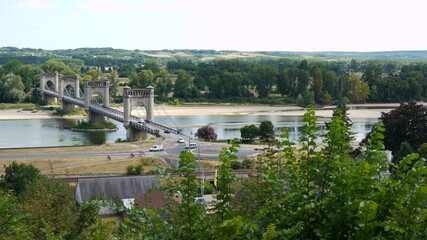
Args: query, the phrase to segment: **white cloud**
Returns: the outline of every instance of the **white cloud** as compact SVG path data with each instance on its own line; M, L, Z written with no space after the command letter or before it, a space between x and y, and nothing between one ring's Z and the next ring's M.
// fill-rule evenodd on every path
M19 2L11 6L11 8L23 9L24 8L43 9L50 9L55 7L55 5L49 3L44 1L38 0L32 0L24 2Z

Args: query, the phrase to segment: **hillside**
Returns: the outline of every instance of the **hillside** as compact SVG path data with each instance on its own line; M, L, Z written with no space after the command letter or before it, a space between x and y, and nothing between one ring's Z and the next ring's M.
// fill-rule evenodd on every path
M110 65L119 65L141 63L148 59L161 63L176 59L184 59L198 61L205 61L223 58L227 59L236 58L257 60L258 59L297 58L314 58L328 60L369 59L382 59L384 60L397 59L409 61L423 60L427 60L427 51L401 51L379 52L298 52L276 51L242 52L238 51L226 50L219 51L213 50L200 50L188 49L170 50L166 49L162 50L141 50L137 49L133 50L106 48L84 48L72 49L50 50L26 48L6 47L0 47L0 64L4 64L10 59L16 59L25 64L40 64L51 58L70 58L83 60L86 65L99 65L99 60L102 59L103 64Z

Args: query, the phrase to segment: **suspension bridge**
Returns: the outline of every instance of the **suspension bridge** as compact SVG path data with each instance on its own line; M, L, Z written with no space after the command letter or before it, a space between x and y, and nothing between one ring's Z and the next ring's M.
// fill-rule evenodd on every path
M69 110L73 109L77 106L83 107L87 115L87 119L89 123L102 123L106 121L106 118L113 119L122 123L126 130L126 139L130 141L143 140L148 139L150 134L157 137L164 137L168 134L182 135L181 131L159 123L155 123L153 114L154 110L154 88L150 86L145 89L132 89L128 87L124 87L123 92L123 111L109 107L110 100L109 85L109 80L99 81L84 81L84 92L80 88L80 80L78 74L74 77L64 77L55 72L54 74L40 73L40 86L37 90L46 101L51 103L55 102L59 99L61 101L63 110ZM147 112L144 120L139 116L132 115L132 109L138 104L142 104Z

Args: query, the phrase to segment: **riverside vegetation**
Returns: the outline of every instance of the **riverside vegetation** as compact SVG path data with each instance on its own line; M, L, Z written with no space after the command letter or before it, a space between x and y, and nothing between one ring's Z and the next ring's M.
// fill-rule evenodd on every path
M120 88L125 85L135 88L144 88L151 85L155 88L157 101L178 103L183 101L202 102L221 102L278 104L295 103L301 106L316 104L375 102L396 102L427 99L427 64L425 60L416 60L350 59L340 58L335 61L327 61L321 58L283 57L279 58L271 57L234 59L218 59L206 61L190 58L181 58L169 60L161 59L145 59L117 60L122 57L120 50L108 49L78 49L86 54L70 56L66 54L61 58L37 57L24 57L19 55L21 51L11 48L3 48L12 54L0 55L2 63L0 70L0 102L31 102L44 103L33 95L33 88L40 85L39 75L41 71L52 73L56 71L65 76L81 75L81 88L83 88L83 80L109 80L111 94L115 102L121 102ZM104 57L109 50L115 59ZM99 56L87 57L91 52L102 54ZM133 51L132 56L141 55ZM70 94L74 89L68 89ZM22 64L19 59L27 65Z
M268 148L258 159L254 173L249 179L237 179L232 173L231 167L238 145L234 142L219 155L220 165L218 169L217 200L214 210L207 210L194 200L199 195L197 178L191 174L196 170L193 164L195 158L189 151L183 151L180 156L180 178L167 174L163 177L161 190L170 197L178 195L183 202L178 205L171 202L160 211L138 208L129 210L117 203L116 208L126 214L122 221L114 223L102 221L95 213L103 201L92 200L78 207L73 200L72 187L55 180L40 176L31 166L13 164L7 168L1 182L0 207L0 238L7 239L267 239L425 239L427 235L427 171L426 160L416 153L405 156L399 162L387 163L383 150L383 127L380 122L367 140L365 146L355 151L350 147L351 135L350 130L351 122L347 116L345 106L334 109L333 119L329 122L322 147L317 144L318 135L314 111L311 107L304 116L304 125L299 143L301 148L296 149L291 144L286 133L281 136L284 140L278 143L279 148ZM385 173L391 164L394 170L388 177Z

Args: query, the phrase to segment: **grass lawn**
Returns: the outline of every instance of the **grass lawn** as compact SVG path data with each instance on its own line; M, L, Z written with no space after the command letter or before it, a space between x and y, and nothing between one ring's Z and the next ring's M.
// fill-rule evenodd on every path
M115 157L111 160L106 159L106 157L99 156L101 157L68 157L57 159L59 158L42 158L20 159L4 159L0 160L0 165L9 165L14 161L18 163L31 164L42 172L41 173L46 175L53 174L63 174L70 175L77 174L100 173L126 173L126 167L130 165L136 165L141 163L145 163L143 167L145 172L153 168L163 165L161 161L157 159L150 159L150 161L144 161L144 158L135 157L131 158L127 156L121 156ZM4 173L4 168L0 168L0 175Z
M61 153L66 153L87 152L91 152L114 151L133 151L141 149L141 147L145 149L150 147L156 142L153 140L147 140L149 141L144 141L128 143L112 143L100 145L86 146L81 146L59 147L37 148L30 148L8 149L0 149L0 154L30 154Z

